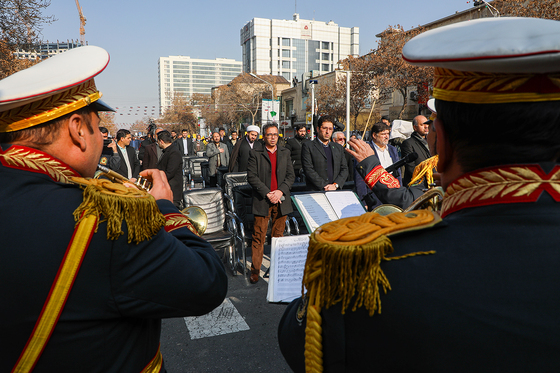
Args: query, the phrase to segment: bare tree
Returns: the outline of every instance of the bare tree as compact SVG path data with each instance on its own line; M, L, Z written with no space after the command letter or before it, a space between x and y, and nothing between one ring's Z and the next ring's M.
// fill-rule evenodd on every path
M0 79L26 68L40 61L36 60L19 59L13 54L19 49L31 51L35 49L40 42L39 36L43 26L51 23L55 20L53 16L43 16L41 12L50 5L50 1L46 0L0 0Z
M162 117L157 122L162 124L164 123L168 124L171 123L187 130L191 133L196 132L198 127L198 119L194 113L194 109L185 95L180 93L175 93L171 102L171 104L165 111ZM177 130L174 127L173 130Z

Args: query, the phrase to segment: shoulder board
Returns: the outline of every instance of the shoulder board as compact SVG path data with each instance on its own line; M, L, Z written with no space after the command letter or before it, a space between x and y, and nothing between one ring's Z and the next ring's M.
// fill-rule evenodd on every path
M152 238L165 224L165 219L152 196L147 192L130 187L104 179L90 179L78 177L69 177L70 181L80 186L83 190L83 202L74 212L75 220L79 222L83 217L94 214L98 216L103 215L107 223L107 238L115 240L123 234L121 222L126 221L128 232L128 241L137 243Z

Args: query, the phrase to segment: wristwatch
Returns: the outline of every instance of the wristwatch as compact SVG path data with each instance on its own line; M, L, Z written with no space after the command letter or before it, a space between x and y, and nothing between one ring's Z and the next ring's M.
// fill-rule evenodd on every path
M333 184L335 187L335 189L338 189L338 184L337 183L333 183Z

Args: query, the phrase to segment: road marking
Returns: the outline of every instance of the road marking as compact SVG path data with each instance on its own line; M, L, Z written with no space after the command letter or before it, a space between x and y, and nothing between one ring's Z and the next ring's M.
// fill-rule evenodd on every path
M193 317L186 317L184 318L190 337L192 340L242 331L251 329L228 298L226 298L221 305L209 313L205 315Z

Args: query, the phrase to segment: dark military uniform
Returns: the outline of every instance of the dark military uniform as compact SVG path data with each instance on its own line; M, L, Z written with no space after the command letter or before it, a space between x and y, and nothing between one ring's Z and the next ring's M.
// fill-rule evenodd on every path
M157 355L162 318L200 315L208 312L221 303L227 291L227 277L220 259L210 245L187 228L178 211L170 201L160 200L156 203L168 222L153 237L138 244L127 243L128 230L126 222L122 227L124 233L116 240L107 240L107 224L102 221L92 238L66 304L52 335L33 372L140 372ZM78 176L76 172L47 154L28 148L3 144L0 149L0 235L2 239L1 251L0 280L4 285L0 291L4 304L1 309L3 349L0 355L0 371L9 372L15 364L31 334L73 234L75 224L73 213L83 200L83 192L78 186L66 183L68 176Z
M409 257L380 264L392 288L385 294L381 293L381 313L371 316L362 308L341 314L341 303L322 311L324 372L556 372L560 371L560 324L558 314L560 307L560 273L557 269L560 264L559 238L551 233L557 230L560 213L559 181L550 181L560 169L560 165L544 164L542 166L502 167L464 175L449 186L443 208L443 221L434 227L391 237L395 256L434 249L435 255ZM304 339L306 322L299 323L295 317L302 299L296 299L288 308L279 325L279 343L283 354L294 372L304 372ZM496 175L500 175L508 185L501 185ZM475 185L470 190L464 185ZM493 193L499 188L501 193Z

